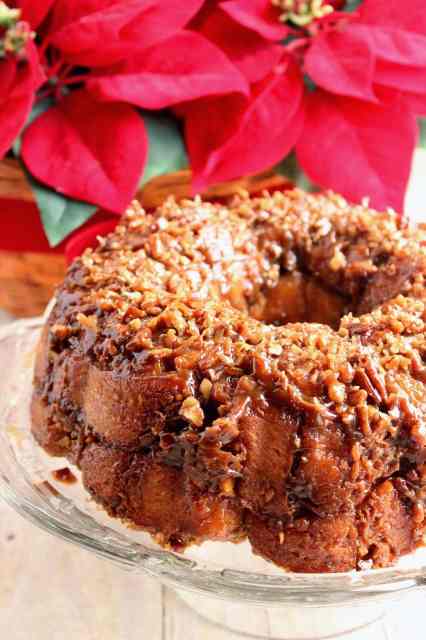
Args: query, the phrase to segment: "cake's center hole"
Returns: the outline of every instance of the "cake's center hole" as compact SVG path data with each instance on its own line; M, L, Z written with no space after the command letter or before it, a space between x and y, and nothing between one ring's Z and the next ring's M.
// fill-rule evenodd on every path
M337 329L340 320L347 310L347 301L336 293L327 289L323 284L313 277L296 271L282 275L275 287L265 290L259 294L255 302L250 307L249 312L251 316L267 324L282 325L288 323L301 322L322 323Z

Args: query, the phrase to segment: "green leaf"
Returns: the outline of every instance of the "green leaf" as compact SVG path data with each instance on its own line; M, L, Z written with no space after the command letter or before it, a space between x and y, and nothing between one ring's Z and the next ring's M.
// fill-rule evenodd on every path
M154 114L143 112L143 118L147 129L149 140L149 147L148 158L144 173L139 186L141 187L152 178L161 175L184 168L188 166L188 159L182 134L176 119L168 115L162 114Z
M426 118L421 118L419 121L420 130L420 134L419 145L422 148L426 148Z
M72 200L63 195L58 193L36 181L32 176L28 174L28 179L39 209L44 229L50 245L53 247L58 245L64 238L87 221L96 211L97 207L81 201Z
M15 141L12 148L16 156L19 157L21 149L22 141L22 136L26 128L40 115L53 105L53 101L49 98L47 98L35 104L31 112L25 125L17 139Z
M344 10L349 12L354 11L359 7L362 1L363 0L347 0Z
M292 152L282 161L275 168L277 173L286 177L296 186L308 192L314 192L319 190L310 180L301 168L297 160L296 154Z

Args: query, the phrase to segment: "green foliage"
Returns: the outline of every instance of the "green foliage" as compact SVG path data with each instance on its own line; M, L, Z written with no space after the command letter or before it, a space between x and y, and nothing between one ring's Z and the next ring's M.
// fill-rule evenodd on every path
M32 176L28 175L29 180L41 217L44 229L50 245L53 247L59 244L68 235L87 221L95 212L97 207L84 202L74 200L60 194L36 181Z
M148 159L140 185L141 187L152 178L161 175L181 169L188 166L188 159L185 148L183 137L176 119L171 116L164 114L155 114L144 112L143 117L148 132L149 144L149 148Z
M297 160L296 154L292 152L280 163L275 168L278 174L280 174L286 177L296 186L308 192L314 192L318 190L301 168Z
M426 148L426 118L423 118L419 120L420 132L419 146L422 148Z
M347 0L345 7L345 11L350 11L348 12L354 11L359 7L362 2L362 0Z

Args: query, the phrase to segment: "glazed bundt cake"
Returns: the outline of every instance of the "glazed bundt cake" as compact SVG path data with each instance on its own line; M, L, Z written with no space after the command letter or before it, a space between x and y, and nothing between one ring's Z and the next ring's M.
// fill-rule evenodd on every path
M52 455L65 456L81 469L85 488L110 514L152 533L160 544L176 550L207 540L239 541L248 537L255 552L287 569L299 572L345 571L366 566L387 566L425 541L426 463L426 353L425 320L426 232L412 229L393 212L378 213L365 206L351 206L338 194L308 195L297 190L254 198L239 196L226 205L190 200L177 204L172 198L151 214L134 203L114 232L72 264L45 327L38 350L32 404L32 430L39 444Z

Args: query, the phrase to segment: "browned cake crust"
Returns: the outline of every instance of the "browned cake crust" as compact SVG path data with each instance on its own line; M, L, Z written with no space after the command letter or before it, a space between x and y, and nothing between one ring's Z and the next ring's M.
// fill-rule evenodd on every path
M290 570L312 572L344 571L372 564L385 567L420 544L424 539L426 487L425 312L426 233L412 230L392 212L378 213L363 206L350 206L339 195L312 196L296 191L251 198L240 196L227 206L194 201L168 202L150 215L134 203L115 232L101 241L97 250L89 250L70 267L40 341L32 404L33 433L40 444L53 455L66 456L81 468L85 486L108 512L153 533L161 544L177 549L209 539L238 541L248 536L255 552Z

